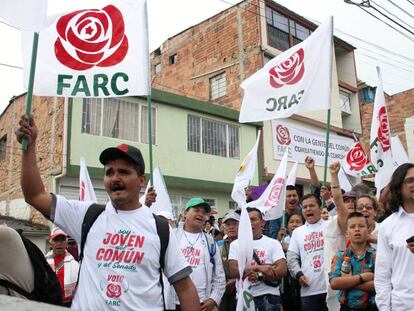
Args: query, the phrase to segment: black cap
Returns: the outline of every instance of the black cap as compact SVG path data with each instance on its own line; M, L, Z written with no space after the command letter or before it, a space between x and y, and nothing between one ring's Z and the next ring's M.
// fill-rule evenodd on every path
M138 167L142 168L141 174L144 174L145 166L143 158L141 153L139 149L130 145L124 144L120 144L119 146L113 147L108 148L102 151L99 158L100 162L105 166L108 161L115 160L121 158L125 158L130 160L132 162Z

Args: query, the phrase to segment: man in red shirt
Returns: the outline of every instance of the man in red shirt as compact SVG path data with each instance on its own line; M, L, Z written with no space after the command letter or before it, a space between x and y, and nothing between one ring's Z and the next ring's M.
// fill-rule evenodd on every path
M50 240L51 250L46 255L46 259L56 274L62 289L62 294L64 301L65 306L70 306L72 301L73 296L73 292L76 286L79 267L79 264L67 250L67 246L68 240L66 233L56 226L52 231L50 236Z

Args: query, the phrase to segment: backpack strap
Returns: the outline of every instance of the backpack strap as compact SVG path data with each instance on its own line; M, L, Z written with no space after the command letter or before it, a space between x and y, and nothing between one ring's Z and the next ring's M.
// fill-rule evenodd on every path
M79 261L81 262L84 256L84 249L88 234L90 229L96 220L99 216L105 209L105 205L98 204L94 203L88 207L88 209L84 217L82 225L81 238L80 250Z
M29 300L34 300L34 296L30 293L18 286L11 282L7 280L0 279L0 286L2 286L6 288L9 292L10 294L10 289L25 297Z
M166 309L164 292L164 287L162 275L163 275L163 271L165 267L165 255L169 242L169 225L167 220L163 217L153 214L155 221L157 233L159 237L160 241L160 256L159 260L160 266L159 272L160 276L159 281L161 286L163 305L164 305L164 309Z
M213 265L213 271L215 268L215 259L214 257L216 253L216 244L212 236L203 232L202 233L207 243L208 251L209 251L210 261Z

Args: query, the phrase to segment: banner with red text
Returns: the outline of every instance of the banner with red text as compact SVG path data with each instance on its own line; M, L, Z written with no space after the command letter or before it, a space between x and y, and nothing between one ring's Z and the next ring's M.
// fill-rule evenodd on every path
M250 122L268 120L279 118L286 118L296 113L320 110L326 110L330 107L333 43L333 17L330 17L322 24L305 40L280 54L271 60L260 70L242 82L241 86L244 90L244 94L239 118L239 122Z
M272 136L274 152L274 159L279 160L281 159L286 149L289 151L289 161L297 161L300 163L304 163L305 156L310 156L315 159L315 164L319 166L324 166L325 149L326 141L326 134L325 130L312 125L306 124L290 119L285 119L281 120L272 120ZM330 133L329 148L329 156L328 163L335 161L341 161L346 155L349 149L349 147L355 141L351 138L343 137L332 132Z
M39 41L33 94L43 96L88 97L111 97L141 95L149 95L149 57L146 0L115 0L110 2L104 1L88 9L75 11L70 13L49 19L49 25L39 33ZM23 46L24 56L24 81L27 88L30 68L31 37L24 36Z

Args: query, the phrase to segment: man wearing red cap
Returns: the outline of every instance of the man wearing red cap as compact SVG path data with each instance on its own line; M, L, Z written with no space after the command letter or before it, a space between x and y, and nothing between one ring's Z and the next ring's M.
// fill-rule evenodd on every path
M80 269L79 283L73 301L72 308L82 310L164 310L160 277L160 263L161 245L154 217L149 209L142 206L139 200L140 191L146 182L144 161L140 151L135 147L123 144L116 147L104 149L99 158L104 167L104 181L105 189L110 199L105 208L90 228L84 249L84 255ZM28 126L26 116L22 116L16 131L17 140L27 139L28 147L22 153L21 185L25 200L66 232L79 243L81 239L82 225L85 214L92 202L85 202L68 200L62 196L46 192L40 176L36 158L36 140L38 132L32 117ZM179 249L175 236L170 229L168 246L166 248L163 272L174 287L183 310L189 311L200 310L200 304L195 287L189 276L192 270Z
M71 304L78 277L79 264L67 250L67 236L65 232L58 227L54 227L50 235L50 242L51 250L46 255L46 260L55 272L57 276L62 289L62 296L64 300L64 305L69 307Z

